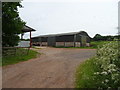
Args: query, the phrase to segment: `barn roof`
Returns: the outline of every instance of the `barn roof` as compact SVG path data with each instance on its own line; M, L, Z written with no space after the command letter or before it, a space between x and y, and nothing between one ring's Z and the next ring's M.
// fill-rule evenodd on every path
M22 32L25 32L36 31L36 30L26 25L25 25L22 30Z
M55 34L43 35L37 36L32 38L45 37L49 37L62 36L73 35L78 34L85 35L89 37L89 35L84 31L81 31L77 32L73 32L65 33Z

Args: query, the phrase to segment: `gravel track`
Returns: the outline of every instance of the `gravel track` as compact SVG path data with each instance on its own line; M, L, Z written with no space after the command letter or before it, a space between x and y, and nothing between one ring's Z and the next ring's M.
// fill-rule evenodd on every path
M43 53L43 54L34 59L29 60L27 61L21 62L17 64L11 65L6 66L2 68L3 82L3 88L74 88L74 75L76 67L82 62L87 59L95 55L96 50L94 49L82 49L64 48L52 48L46 47L48 48L45 48L37 50L38 52Z

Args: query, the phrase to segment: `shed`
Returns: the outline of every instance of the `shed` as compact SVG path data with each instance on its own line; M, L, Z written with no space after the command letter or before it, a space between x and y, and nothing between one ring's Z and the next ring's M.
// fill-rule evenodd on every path
M90 37L85 31L81 31L79 32L75 32L65 33L57 34L43 35L35 37L32 37L32 41L33 43L32 42L33 45L48 46L57 46L72 47L78 47L85 46L89 46L90 41Z
M29 32L30 34L30 48L32 45L32 38L31 40L32 33L30 32L35 31L36 31L36 30L26 25L25 25L22 30L21 39L22 41L23 37L24 33L25 33ZM24 41L24 43L25 43L25 42ZM28 42L27 41L27 43L28 43Z

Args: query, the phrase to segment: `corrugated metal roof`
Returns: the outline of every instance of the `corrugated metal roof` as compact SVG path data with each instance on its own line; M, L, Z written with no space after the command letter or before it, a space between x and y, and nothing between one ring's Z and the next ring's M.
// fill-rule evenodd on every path
M25 32L36 31L36 30L30 27L25 25L22 30L22 32Z
M67 35L65 36L69 35L73 35L78 34L82 33L80 34L85 33L88 35L86 36L90 36L84 31L80 31L78 32L74 32L66 33L54 34L42 35L34 37L31 38L43 37L53 37L58 36L62 36Z

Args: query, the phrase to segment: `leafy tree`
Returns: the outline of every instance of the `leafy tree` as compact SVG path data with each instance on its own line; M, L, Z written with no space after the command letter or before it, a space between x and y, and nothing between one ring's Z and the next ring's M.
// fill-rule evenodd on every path
M113 41L115 39L120 39L120 35L110 36L112 35L102 36L100 34L96 34L92 39L94 41Z
M96 34L93 38L93 40L98 41L102 39L102 36L100 34Z
M23 22L19 16L18 7L22 7L22 5L18 2L3 2L2 5L2 45L5 46L14 46L18 44L19 40L19 36L17 36L21 33L21 29L22 31L24 24L25 26L25 22Z

